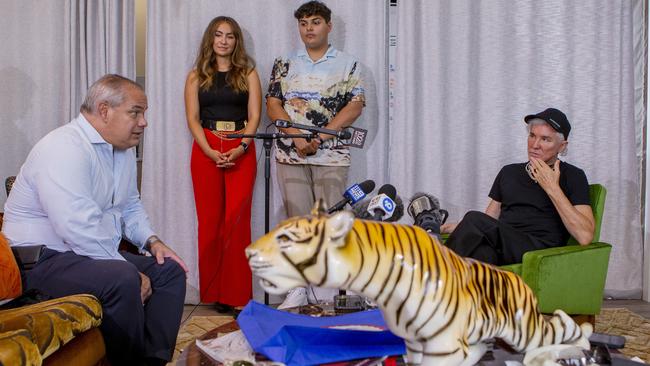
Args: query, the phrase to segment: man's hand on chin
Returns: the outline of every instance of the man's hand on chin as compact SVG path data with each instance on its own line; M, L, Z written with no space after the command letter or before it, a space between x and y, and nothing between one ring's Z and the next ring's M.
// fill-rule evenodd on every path
M560 168L559 167L561 161L557 158L552 167L548 165L540 159L536 158L531 158L530 160L532 167L532 173L533 177L537 182L547 193L551 190L555 189L559 189Z

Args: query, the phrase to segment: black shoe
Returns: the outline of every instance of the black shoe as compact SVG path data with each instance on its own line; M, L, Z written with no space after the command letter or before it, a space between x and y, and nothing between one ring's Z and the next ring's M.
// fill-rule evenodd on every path
M213 306L214 306L215 310L220 313L230 313L233 311L233 307L229 305L220 303L219 302L215 302Z
M243 307L241 306L233 306L226 304L218 303L214 303L213 307L214 305L215 310L221 314L230 315L234 317L236 319L243 309Z

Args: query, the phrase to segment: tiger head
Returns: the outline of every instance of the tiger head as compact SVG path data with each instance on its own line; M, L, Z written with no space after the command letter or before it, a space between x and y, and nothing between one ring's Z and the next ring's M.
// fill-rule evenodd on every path
M343 211L330 216L326 214L322 203L320 199L315 205L311 215L291 218L281 223L271 231L251 244L246 249L246 253L252 272L261 278L260 282L265 291L271 294L283 294L296 287L312 284L324 287L336 287L345 280L346 276L340 269L340 249L346 245L346 238L353 226L354 217L351 212Z

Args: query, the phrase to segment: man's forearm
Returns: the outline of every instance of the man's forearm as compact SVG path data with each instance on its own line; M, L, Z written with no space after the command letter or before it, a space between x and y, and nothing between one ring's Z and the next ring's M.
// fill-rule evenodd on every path
M271 97L267 97L266 105L267 107L267 115L271 121L280 120L284 120L291 121L291 120L288 114L284 109L281 100L277 98Z
M122 212L122 218L124 223L123 228L123 234L127 239L141 248L144 248L145 241L155 234L150 223L149 218L138 196L136 196L137 191L133 191L129 201L131 201Z
M501 206L501 202L490 199L489 203L485 211L486 214L491 217L497 220L498 220L500 216Z
M277 120L285 120L291 122L293 122L288 114L284 109L281 100L271 97L267 97L267 114L270 120L273 122ZM304 132L296 128L291 127L289 128L280 128L279 130L284 133L289 134L301 134Z
M352 125L361 114L363 109L363 102L357 101L353 101L349 103L336 114L325 127L326 128L334 130L340 130L349 126Z
M591 207L587 205L573 205L566 196L562 190L558 189L547 192L549 196L560 216L563 223L570 234L582 245L589 244L593 238L595 224Z

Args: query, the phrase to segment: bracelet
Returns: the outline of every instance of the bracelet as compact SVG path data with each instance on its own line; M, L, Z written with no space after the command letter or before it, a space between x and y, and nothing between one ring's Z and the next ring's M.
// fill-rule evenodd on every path
M157 241L161 241L160 240L156 235L152 235L146 240L143 246L144 249L150 252L151 246L151 245Z
M247 150L249 145L246 143L242 141L241 143L240 141L240 144L243 148L245 153Z

